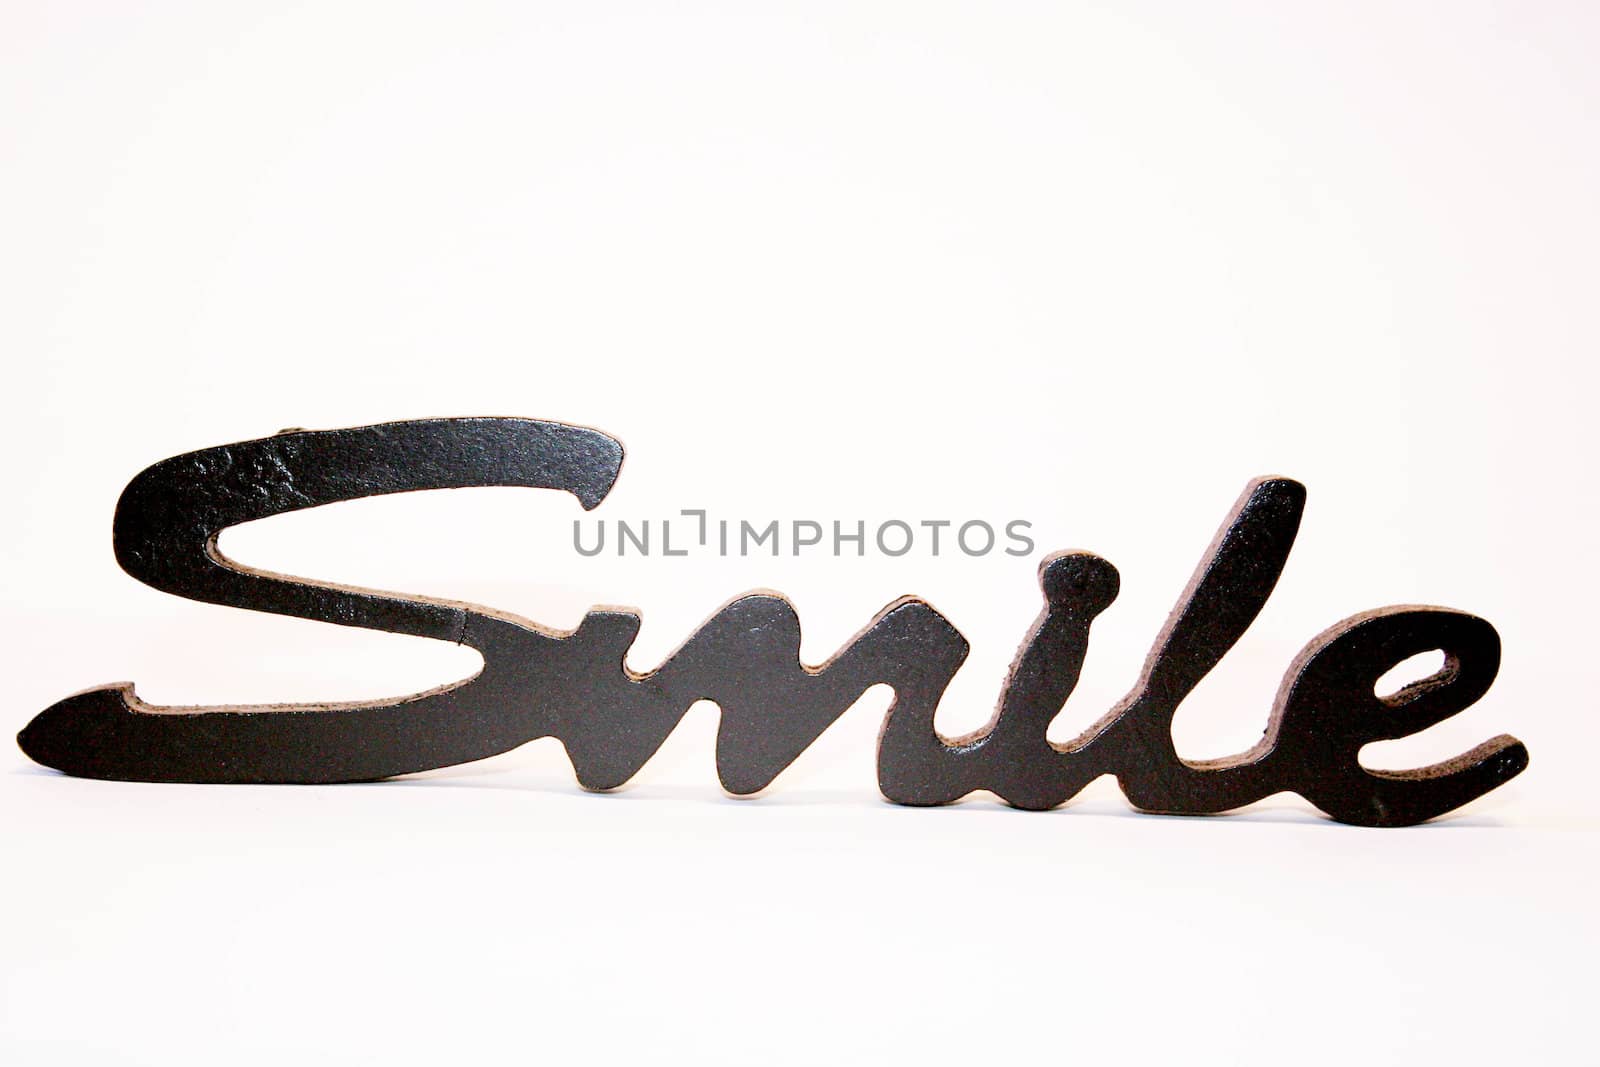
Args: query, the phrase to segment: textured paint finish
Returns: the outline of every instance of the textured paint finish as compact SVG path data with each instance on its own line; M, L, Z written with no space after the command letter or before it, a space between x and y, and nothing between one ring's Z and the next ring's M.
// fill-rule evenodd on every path
M1173 747L1171 724L1178 706L1253 622L1275 585L1298 530L1305 490L1286 478L1253 481L1224 524L1159 638L1132 693L1073 744L1051 744L1045 730L1077 683L1092 621L1117 595L1119 575L1107 561L1082 552L1049 557L1039 569L1046 607L1023 642L994 720L972 736L945 740L932 727L939 699L969 650L963 636L928 603L911 597L890 604L828 662L814 669L799 662L800 621L787 599L761 593L727 603L656 671L638 676L624 666L640 617L618 609L593 611L569 634L474 605L339 586L252 570L221 557L216 537L230 525L334 502L411 490L491 485L562 489L591 509L608 494L622 463L621 444L600 431L518 418L464 418L410 421L331 431L297 431L173 457L137 475L118 503L113 542L122 567L147 584L191 599L467 644L482 653L486 666L472 679L398 700L282 707L156 708L139 701L127 683L83 691L41 712L18 737L34 760L74 775L139 781L321 783L372 780L481 759L544 736L560 737L585 788L615 789L640 770L695 701L709 698L721 707L716 763L724 789L744 795L765 787L872 684L887 683L896 693L879 738L879 780L884 796L902 804L941 804L984 789L1021 808L1053 808L1103 774L1114 774L1136 807L1162 813L1219 813L1285 790L1299 793L1339 821L1379 826L1419 823L1474 799L1522 771L1528 759L1522 744L1502 735L1447 763L1404 772L1366 771L1356 759L1362 745L1419 731L1469 706L1489 688L1498 667L1499 638L1481 618L1439 608L1386 608L1349 619L1314 639L1290 667L1261 743L1235 758L1199 762L1182 761ZM1385 699L1374 695L1374 682L1396 663L1430 648L1446 653L1443 670Z

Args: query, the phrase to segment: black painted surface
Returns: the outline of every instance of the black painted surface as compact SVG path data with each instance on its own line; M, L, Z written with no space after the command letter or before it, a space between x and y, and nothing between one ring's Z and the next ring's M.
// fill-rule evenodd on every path
M880 739L880 787L889 799L908 804L943 804L977 789L989 789L1015 806L1041 810L1059 805L1101 775L1113 774L1132 803L1144 811L1199 815L1236 809L1283 790L1297 792L1339 821L1372 826L1410 825L1448 812L1502 784L1527 766L1526 748L1503 734L1448 762L1404 772L1368 771L1356 759L1362 745L1418 732L1470 706L1487 691L1499 667L1500 640L1488 622L1465 613L1430 607L1386 607L1347 619L1319 635L1295 659L1281 687L1262 740L1245 753L1219 760L1185 761L1175 751L1171 728L1177 708L1253 622L1275 586L1297 532L1305 496L1303 486L1285 479L1259 479L1249 486L1225 522L1158 638L1132 692L1071 744L1049 743L1045 731L1075 686L1086 654L1089 625L1116 598L1120 578L1110 562L1083 552L1049 557L1039 569L1046 604L1013 665L998 713L982 731L951 741L936 736L930 719L891 708ZM1436 649L1446 653L1443 669L1384 700L1374 695L1375 682L1392 667L1415 654Z
M655 672L634 676L623 665L640 617L624 610L593 611L568 635L473 605L357 589L253 571L220 557L215 538L228 526L281 513L368 496L422 489L496 485L562 489L591 509L606 496L621 466L622 447L599 431L529 419L426 419L333 431L298 431L173 457L137 475L119 501L113 536L118 560L129 573L154 587L198 600L468 644L483 653L485 668L464 682L393 701L280 708L155 709L122 684L81 692L41 712L18 736L24 752L40 763L80 776L143 781L319 783L370 780L486 758L542 736L561 738L583 786L602 790L622 785L644 765L695 700L712 699L721 709L716 765L724 788L742 795L762 790L873 683L888 683L896 693L879 740L879 779L885 797L904 804L940 804L983 788L1022 808L1053 808L1103 774L1114 774L1136 807L1166 813L1219 812L1292 789L1340 821L1379 826L1416 823L1453 809L1515 776L1528 762L1522 744L1502 735L1447 763L1406 772L1365 771L1356 759L1362 744L1418 731L1470 705L1487 690L1498 668L1499 638L1481 618L1437 608L1388 608L1349 619L1314 639L1290 668L1261 744L1235 758L1197 763L1179 759L1170 734L1176 708L1252 623L1275 585L1298 529L1305 490L1285 478L1253 481L1222 529L1163 631L1131 695L1070 746L1050 743L1044 731L1078 681L1092 620L1116 598L1119 577L1109 562L1084 553L1050 557L1039 571L1047 605L1020 650L994 721L973 736L946 741L931 725L939 699L969 650L964 638L930 604L908 597L889 605L824 666L810 669L798 660L799 621L791 604L778 595L744 595L723 607ZM1437 648L1446 651L1445 669L1386 700L1373 696L1375 679L1409 655Z

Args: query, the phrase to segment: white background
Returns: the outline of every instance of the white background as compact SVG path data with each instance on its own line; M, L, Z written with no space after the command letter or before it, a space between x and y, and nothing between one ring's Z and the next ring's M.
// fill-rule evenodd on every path
M876 795L872 746L887 694L871 692L758 800L724 797L711 767L716 708L700 705L628 790L582 794L556 741L398 783L329 788L148 786L68 780L12 754L0 760L1 1060L7 1063L584 1062L1576 1062L1586 1059L1596 926L1593 493L1600 16L1585 3L1120 5L104 4L6 1L0 8L0 345L5 357L5 729L81 687L131 678L157 704L347 699L399 695L473 673L466 649L188 603L137 585L111 559L110 515L121 486L150 461L278 430L452 414L515 414L595 425L623 439L629 459L599 518L663 517L692 506L737 519L1028 518L1041 549L1092 548L1120 566L1124 595L1097 625L1085 678L1055 729L1070 738L1122 694L1217 523L1249 476L1286 473L1311 489L1303 535L1258 625L1179 713L1179 748L1195 758L1248 748L1297 647L1338 618L1387 603L1442 603L1490 618L1506 645L1501 679L1483 702L1423 736L1372 748L1374 766L1432 763L1504 730L1529 743L1530 771L1457 815L1411 831L1333 825L1293 796L1210 820L1131 815L1109 780L1053 814L1019 814L981 796L946 810L895 809ZM973 642L938 720L951 733L982 723L1038 599L1033 557L581 559L571 549L572 498L544 491L472 490L355 502L233 530L223 548L244 562L346 582L474 600L565 627L598 602L643 610L633 666L654 666L725 599L754 586L783 589L800 608L808 662L819 662L897 594L925 595Z

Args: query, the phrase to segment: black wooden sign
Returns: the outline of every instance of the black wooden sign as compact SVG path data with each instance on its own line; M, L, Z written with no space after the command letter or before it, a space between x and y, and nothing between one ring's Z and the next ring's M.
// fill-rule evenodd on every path
M1115 775L1132 804L1146 812L1183 814L1225 812L1282 791L1297 792L1338 821L1373 826L1412 825L1452 810L1512 778L1528 764L1525 746L1504 734L1441 764L1405 771L1368 770L1357 759L1363 745L1420 731L1472 705L1491 686L1499 664L1499 638L1486 620L1440 607L1389 607L1349 618L1314 638L1290 665L1260 743L1233 758L1195 762L1178 757L1170 730L1177 707L1254 621L1276 584L1298 530L1305 494L1298 482L1275 478L1253 480L1230 512L1157 640L1132 693L1068 745L1047 740L1047 727L1077 683L1092 622L1118 595L1119 575L1110 562L1085 552L1052 555L1039 567L1044 606L1022 643L993 720L969 737L945 738L932 725L938 701L969 650L965 638L927 602L907 597L890 604L823 666L799 661L800 622L790 601L774 594L748 594L726 604L659 669L639 676L624 665L640 616L616 609L594 610L569 634L475 605L353 588L252 570L220 555L217 536L229 526L282 513L374 495L438 488L509 485L566 490L588 509L604 500L621 468L621 444L597 430L517 418L450 418L324 431L296 431L168 458L137 475L119 500L114 525L115 556L127 572L149 585L195 600L462 643L481 652L485 667L469 680L392 701L259 707L167 708L145 704L127 684L85 690L44 710L19 734L19 744L32 759L72 775L122 780L212 783L329 783L373 780L482 759L549 735L563 741L582 786L601 791L623 785L645 764L693 703L707 698L722 709L715 760L723 787L736 795L761 791L872 684L887 683L896 694L879 736L878 771L882 794L898 804L937 805L986 789L1020 809L1060 805L1100 775ZM1375 695L1378 677L1413 654L1442 649L1444 668L1390 696Z

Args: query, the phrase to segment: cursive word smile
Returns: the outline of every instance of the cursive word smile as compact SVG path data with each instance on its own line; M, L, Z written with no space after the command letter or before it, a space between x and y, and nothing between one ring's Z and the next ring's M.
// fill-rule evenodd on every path
M993 719L973 735L945 739L932 725L939 700L968 653L967 641L930 603L908 596L890 604L822 666L801 663L798 614L781 595L751 593L727 603L656 670L640 675L624 664L641 622L631 610L595 609L571 632L558 632L506 613L452 601L373 591L254 570L223 557L217 538L229 526L287 512L375 495L438 488L516 486L565 490L591 510L607 496L623 462L620 443L597 430L526 419L458 418L399 422L331 431L296 431L180 455L136 475L119 500L112 536L116 557L127 573L156 588L201 601L465 644L480 652L485 665L467 680L398 699L338 704L169 708L144 704L128 683L86 690L43 710L18 736L29 757L72 775L137 781L324 783L374 780L486 758L548 735L563 741L581 785L598 791L622 786L644 765L695 701L712 700L721 710L715 760L723 787L738 795L763 790L869 687L883 682L895 691L878 740L878 785L891 802L935 806L986 789L1018 808L1053 808L1102 775L1114 775L1132 804L1151 813L1225 812L1282 791L1297 792L1337 821L1373 826L1411 825L1448 812L1511 779L1528 764L1525 746L1503 734L1439 765L1401 771L1369 770L1358 759L1364 745L1421 731L1475 703L1499 669L1499 637L1484 619L1440 607L1389 607L1348 618L1315 637L1291 663L1258 744L1230 759L1186 761L1175 752L1171 729L1178 706L1239 639L1267 602L1297 534L1305 499L1303 486L1282 477L1251 481L1202 558L1127 697L1070 744L1050 743L1045 731L1079 680L1093 620L1116 598L1120 579L1112 564L1087 552L1049 555L1038 568L1043 606L1018 651ZM1374 685L1396 664L1430 649L1444 652L1443 668L1393 694L1377 696Z

